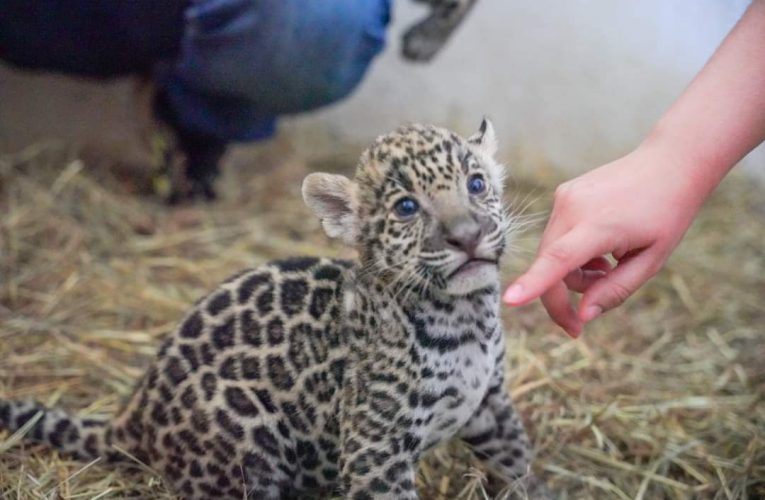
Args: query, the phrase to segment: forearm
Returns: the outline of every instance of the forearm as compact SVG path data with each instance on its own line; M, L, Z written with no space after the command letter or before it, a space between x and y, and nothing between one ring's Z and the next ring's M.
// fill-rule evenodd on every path
M730 169L750 151L765 139L765 0L755 0L703 69L684 92L659 121L640 148L656 149L673 159L692 186L701 201L712 191Z

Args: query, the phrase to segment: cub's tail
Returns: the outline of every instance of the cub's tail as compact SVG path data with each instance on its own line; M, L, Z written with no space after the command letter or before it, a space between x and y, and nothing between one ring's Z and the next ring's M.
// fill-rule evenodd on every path
M0 429L13 433L23 429L25 432L24 439L42 443L81 460L89 461L101 458L111 461L122 461L127 458L112 447L111 428L109 419L89 418L81 418L56 408L50 409L32 401L14 401L0 399Z

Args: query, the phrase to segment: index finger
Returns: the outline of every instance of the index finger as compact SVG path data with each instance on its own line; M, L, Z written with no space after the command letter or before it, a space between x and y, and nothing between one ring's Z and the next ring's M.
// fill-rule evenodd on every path
M571 271L582 266L592 259L611 252L615 248L609 237L605 239L601 233L594 232L590 227L578 226L558 238L544 243L537 257L528 270L511 285L504 294L503 299L507 304L515 306L523 305L541 296L556 283L561 282Z

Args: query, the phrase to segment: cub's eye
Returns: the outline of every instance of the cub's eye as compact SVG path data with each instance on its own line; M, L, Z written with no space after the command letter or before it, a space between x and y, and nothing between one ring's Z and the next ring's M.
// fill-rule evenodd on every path
M419 209L419 205L414 199L410 198L403 198L396 202L394 208L395 212L401 217L409 217L415 214Z
M483 193L486 189L486 183L482 175L476 174L471 176L468 180L467 185L468 190L470 194L479 194Z

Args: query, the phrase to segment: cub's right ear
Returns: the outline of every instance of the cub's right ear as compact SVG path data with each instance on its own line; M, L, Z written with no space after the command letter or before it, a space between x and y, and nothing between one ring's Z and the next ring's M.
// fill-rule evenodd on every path
M347 178L341 175L322 173L312 173L304 179L302 187L303 198L308 207L318 216L327 235L332 238L339 238L347 244L352 245L356 243L359 231L358 222L355 211L355 196L353 183Z

